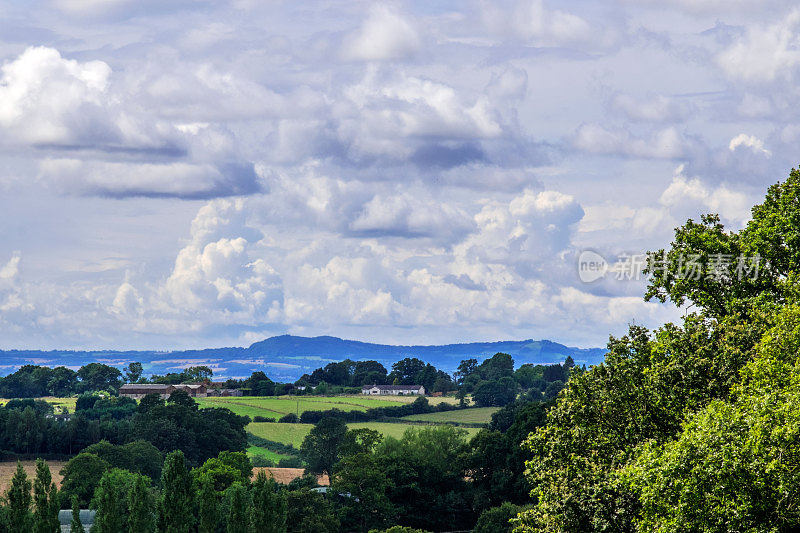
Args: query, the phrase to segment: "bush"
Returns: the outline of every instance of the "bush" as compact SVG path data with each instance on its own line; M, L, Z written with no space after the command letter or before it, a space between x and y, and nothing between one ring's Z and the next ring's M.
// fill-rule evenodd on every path
M426 530L416 529L404 526L394 526L390 528L380 531L376 529L370 530L369 533L431 533Z
M251 464L255 467L276 467L274 460L270 459L262 455L256 454L250 457Z
M292 456L293 457L282 458L279 460L277 466L281 468L302 468L303 466L302 460L298 457Z
M521 507L505 501L501 506L488 509L481 514L473 531L475 533L509 533L515 528L509 522L509 520L516 517L516 515L527 508Z
M282 417L277 421L280 423L295 423L299 422L299 420L298 416L294 413L288 413Z
M253 417L253 422L275 422L275 419L258 415Z
M76 403L76 411L88 410L93 408L95 404L100 398L99 396L90 394L83 394L77 398Z

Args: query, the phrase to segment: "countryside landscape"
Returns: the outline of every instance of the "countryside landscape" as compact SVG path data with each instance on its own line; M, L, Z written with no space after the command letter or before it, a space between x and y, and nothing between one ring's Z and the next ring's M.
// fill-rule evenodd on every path
M0 533L800 533L800 4L787 0L170 0L0 0Z

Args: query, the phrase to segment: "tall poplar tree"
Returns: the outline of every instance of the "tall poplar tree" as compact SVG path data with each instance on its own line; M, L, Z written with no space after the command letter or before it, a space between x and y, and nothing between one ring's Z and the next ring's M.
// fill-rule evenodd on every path
M60 529L60 524L58 518L58 493L52 490L53 483L50 470L46 462L41 459L37 459L36 464L36 475L33 486L34 494L33 502L34 504L34 528L35 533L57 533Z
M86 533L80 518L80 508L79 501L77 496L72 496L72 519L70 529L71 533Z
M151 533L154 528L153 497L149 487L149 479L143 475L138 475L128 495L128 533Z
M286 533L287 507L287 498L284 492L273 479L267 477L265 473L260 471L253 485L252 499L251 530L263 533Z
M236 482L226 490L226 495L228 507L227 525L226 529L227 533L249 533L249 508L250 508L247 488L241 482Z
M198 493L199 522L198 527L199 533L215 533L219 519L218 512L217 494L214 487L214 480L209 476L205 475L200 477L199 483L200 487Z
M11 484L6 496L9 508L8 516L11 529L17 533L30 533L32 530L32 523L30 511L31 501L31 484L22 466L21 462L18 461L16 471L12 479Z
M193 500L192 481L186 465L184 454L179 449L167 455L162 472L161 483L161 498L158 509L158 521L157 528L160 533L189 533L193 528L195 521L193 510Z

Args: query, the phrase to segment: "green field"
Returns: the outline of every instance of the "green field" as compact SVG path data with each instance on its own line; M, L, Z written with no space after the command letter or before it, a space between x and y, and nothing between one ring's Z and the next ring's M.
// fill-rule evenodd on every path
M249 446L247 449L248 456L253 456L258 455L264 457L273 461L276 463L281 459L288 458L289 456L277 453L269 449L255 446Z
M404 420L437 423L446 423L450 422L455 423L485 424L490 422L492 415L500 409L496 407L485 407L483 408L472 408L454 411L409 415L402 418Z
M57 413L60 407L66 407L70 413L74 413L77 399L76 397L68 397L64 398L58 397L43 397L39 398L35 398L35 400L43 400L53 405ZM10 401L10 399L0 399L0 405L4 405Z
M305 436L310 432L313 424L292 424L268 423L252 423L247 426L246 430L256 436L269 440L293 445L299 449ZM419 425L400 423L369 422L351 423L347 426L352 429L367 428L375 430L386 436L401 438L407 429L415 427L430 427L430 425ZM470 438L480 430L477 428L465 428Z
M226 407L238 415L254 417L261 416L268 418L277 419L289 413L301 414L306 411L313 410L323 411L336 408L345 411L360 410L364 411L368 408L390 406L414 401L415 397L374 397L358 395L344 395L340 396L290 396L268 397L209 397L196 399L200 407ZM428 398L430 404L437 404L443 401L455 402L455 398Z

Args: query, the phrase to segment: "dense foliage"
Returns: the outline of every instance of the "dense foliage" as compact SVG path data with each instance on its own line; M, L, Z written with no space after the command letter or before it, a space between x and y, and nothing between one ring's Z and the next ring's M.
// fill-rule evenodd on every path
M116 392L122 384L122 374L118 369L99 363L89 363L76 371L62 366L53 368L35 365L24 365L13 373L0 379L0 397L7 398L31 398L47 396L57 396L62 397L89 391L105 391Z
M529 437L528 477L537 504L520 515L519 531L657 531L661 532L792 531L799 529L800 463L800 301L797 281L800 267L800 172L793 170L787 181L771 186L764 202L752 210L753 218L741 232L726 231L715 214L678 227L671 248L650 253L650 284L644 297L692 307L680 324L667 324L652 332L633 325L627 335L609 341L609 353L604 363L573 377L547 416L546 425Z

